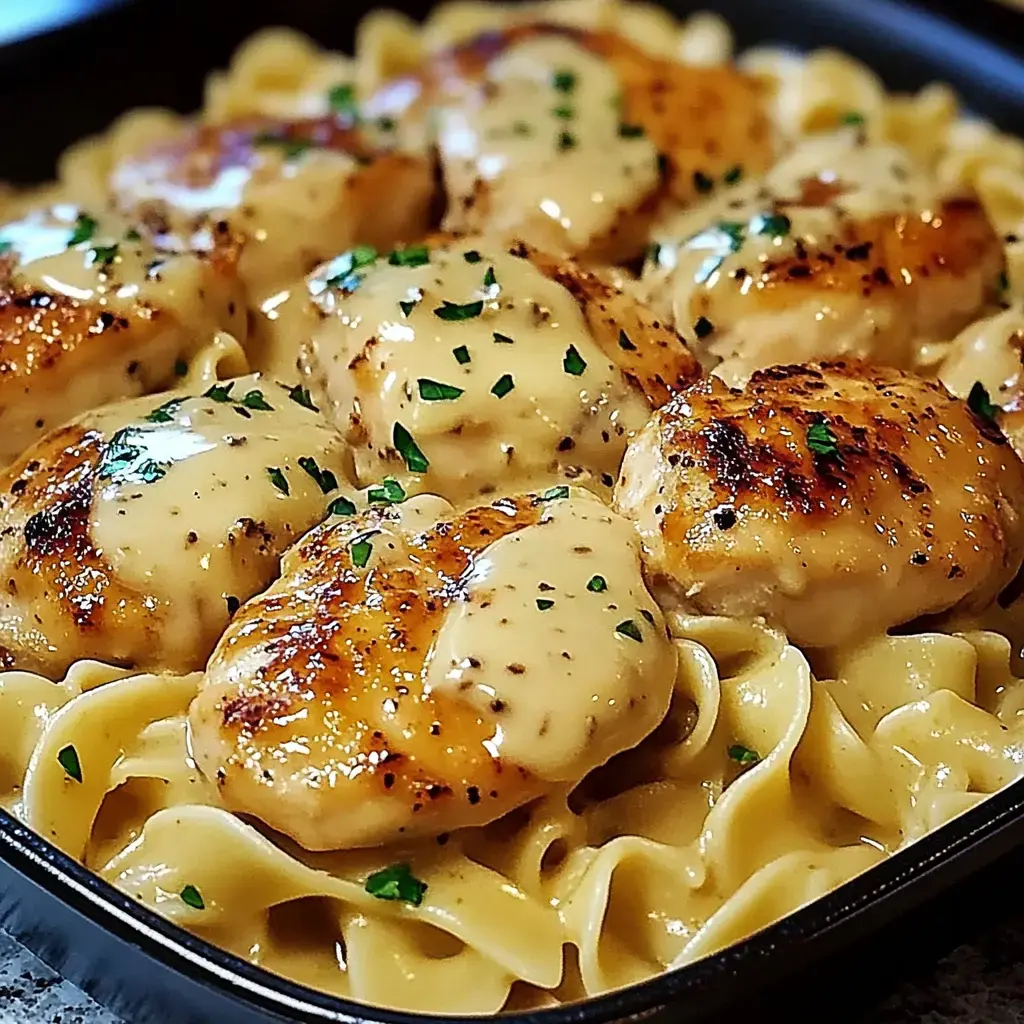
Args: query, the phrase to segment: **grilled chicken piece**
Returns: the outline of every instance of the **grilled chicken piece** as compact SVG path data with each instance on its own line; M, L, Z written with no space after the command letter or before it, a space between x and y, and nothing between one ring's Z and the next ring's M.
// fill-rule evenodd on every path
M615 496L615 508L635 520L644 544L646 571L662 590L690 610L730 616L764 616L801 645L824 648L905 623L920 616L988 604L1017 574L1024 556L1024 468L998 429L938 385L896 370L841 363L776 367L756 373L743 390L731 390L715 377L701 382L660 409L627 453Z
M203 398L174 393L122 402L88 414L45 436L0 477L0 649L4 665L61 678L73 661L90 658L146 670L190 671L202 668L219 635L241 603L276 576L280 551L326 516L327 505L347 483L348 455L342 439L309 407L308 394L251 376L213 386Z
M699 365L675 333L650 317L634 300L596 275L538 255L520 242L509 248L480 239L464 239L436 247L415 246L381 258L366 248L347 253L318 270L307 283L314 304L306 313L303 364L316 401L346 434L355 452L357 476L363 486L393 475L411 492L430 490L457 504L475 501L480 495L538 488L568 480L586 481L590 487L609 495L627 442L645 424L651 408L699 376Z
M254 118L226 125L202 125L177 138L122 162L112 173L112 186L121 207L140 217L157 237L170 236L201 250L225 236L242 240L239 268L253 307L274 306L273 293L312 270L319 262L358 242L382 246L422 235L429 228L428 217L434 189L432 162L424 151L416 155L396 149L389 133L376 126L357 124L354 110L309 120L283 121Z
M99 221L74 207L63 205L35 212L0 229L0 465L8 464L42 434L81 412L110 401L171 387L183 363L222 329L245 341L246 332L245 304L231 248L217 248L207 254L182 254L154 249L133 227L108 216Z
M367 116L388 116L414 135L427 133L427 118L433 119L449 202L445 227L456 232L488 232L521 238L551 252L616 263L641 254L652 220L666 198L688 203L706 187L742 166L759 173L773 156L770 128L759 86L734 69L699 67L654 57L616 33L537 23L486 34L432 57L419 75L391 81L366 103Z
M369 846L488 823L558 784L571 784L651 732L666 714L675 678L675 655L660 612L642 583L637 536L630 525L585 491L565 488L547 498L506 498L455 516L443 500L427 495L370 515L325 523L285 554L281 580L242 609L217 646L190 714L194 756L229 808L255 816L311 850Z
M897 146L864 144L853 129L806 142L761 180L747 181L664 227L644 275L645 294L659 313L674 321L680 332L697 335L700 358L730 385L742 383L754 370L776 364L848 356L911 370L925 362L929 344L946 341L981 312L997 294L1004 257L1001 241L978 202L970 196L944 194Z

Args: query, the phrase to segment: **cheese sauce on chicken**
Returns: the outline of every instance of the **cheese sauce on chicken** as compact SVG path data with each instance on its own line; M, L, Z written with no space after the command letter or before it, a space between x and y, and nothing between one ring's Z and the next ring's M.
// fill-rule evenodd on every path
M311 849L343 849L438 833L491 821L558 784L571 783L650 733L664 717L673 687L676 657L663 620L641 578L638 541L630 525L585 491L562 488L546 496L507 498L456 516L445 502L429 495L369 516L329 521L285 554L282 579L241 611L220 641L190 715L194 756L230 808L251 814Z
M90 413L45 436L0 478L0 632L4 664L60 677L75 660L93 658L132 668L189 671L201 668L219 636L240 604L276 576L280 551L324 517L329 503L347 489L348 453L341 438L310 407L306 393L253 376L215 385L201 398L180 393L127 401Z
M857 364L829 364L775 367L755 374L745 388L732 390L715 377L699 383L658 411L627 453L614 498L618 511L635 519L644 545L646 571L661 587L660 593L689 609L728 616L765 616L798 644L826 648L958 606L980 607L992 601L1017 574L1024 556L1024 468L998 429L938 385L898 371Z
M244 341L246 332L245 302L230 247L202 255L156 250L134 227L113 217L96 218L69 205L35 212L0 229L0 464L9 462L39 436L81 412L109 401L168 388L187 368L187 360L221 329Z
M929 345L947 340L997 296L1003 261L1002 243L977 201L972 196L945 194L898 146L864 144L852 129L806 142L761 179L741 183L664 227L644 274L645 293L659 313L674 320L679 330L696 338L702 360L729 384L741 383L756 369L778 363L850 356L910 369L927 362Z
M436 247L416 246L381 257L369 249L350 252L321 268L307 283L315 311L306 315L312 333L302 355L311 390L353 445L358 478L363 485L394 475L411 491L432 491L458 504L495 492L522 490L564 480L579 480L608 494L628 441L645 422L652 407L695 378L699 368L683 342L624 293L574 265L551 261L518 244L509 249L478 238Z

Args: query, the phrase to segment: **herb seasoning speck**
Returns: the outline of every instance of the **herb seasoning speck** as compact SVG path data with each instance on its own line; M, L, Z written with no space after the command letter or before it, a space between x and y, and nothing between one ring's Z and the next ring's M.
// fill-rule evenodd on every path
M60 750L57 756L58 761L68 776L78 783L83 781L82 771L79 756L76 749L73 745L67 745Z

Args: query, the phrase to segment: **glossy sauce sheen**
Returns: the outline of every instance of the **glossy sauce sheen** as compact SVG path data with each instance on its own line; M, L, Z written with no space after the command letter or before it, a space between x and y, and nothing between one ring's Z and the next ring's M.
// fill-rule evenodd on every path
M661 615L641 580L638 544L631 527L590 494L574 490L568 499L507 498L453 517L437 497L419 497L386 512L326 524L286 555L283 578L245 608L225 634L207 669L206 687L190 711L195 755L230 807L253 814L312 849L372 845L491 821L559 782L572 781L645 737L665 715L673 686L675 657Z
M896 146L866 144L853 128L805 142L761 179L750 180L720 191L703 206L681 215L657 234L659 243L644 273L645 292L661 314L673 317L679 330L698 335L704 361L730 384L741 383L756 369L770 364L851 355L905 368L917 366L928 343L946 340L996 297L1003 259L1001 242L975 198L941 193L936 184Z
M227 330L244 342L246 331L244 296L234 269L232 252L217 249L207 255L181 254L156 249L131 226L117 218L103 217L87 240L69 247L80 212L72 206L57 206L0 227L0 239L10 245L0 270L0 460L9 461L45 432L81 412L111 400L166 388L174 382L178 366L211 340L217 330Z
M0 624L8 660L20 667L61 675L76 659L95 658L130 667L187 671L202 667L214 643L240 604L276 576L280 551L324 517L328 503L347 488L348 453L341 438L314 413L292 401L283 386L251 376L217 386L235 401L166 394L120 403L89 414L46 437L10 468L0 483ZM336 484L328 494L297 460L313 458L318 469L334 472ZM271 468L280 470L287 494L270 477ZM252 395L259 394L270 410L256 409Z
M627 453L614 501L619 511L636 519L644 543L647 569L684 607L705 613L744 617L762 615L785 630L795 643L830 648L960 604L982 608L1016 576L1024 556L1024 469L996 426L974 415L940 386L895 371L841 363L773 368L756 373L744 390L731 390L715 377L700 383L659 411Z

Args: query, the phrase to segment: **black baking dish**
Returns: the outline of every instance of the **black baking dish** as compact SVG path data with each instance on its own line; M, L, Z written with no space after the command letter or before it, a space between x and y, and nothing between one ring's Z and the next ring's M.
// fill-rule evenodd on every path
M1006 859L1024 837L1024 784L1019 781L885 863L737 946L663 977L580 1005L502 1018L516 1024L608 1024L619 1021L800 1020L827 1012L830 1022L848 1019L879 984L912 961L911 947L926 958L964 936L959 916L971 921L1022 905L1014 880L1024 858ZM119 893L0 810L0 925L130 1024L190 1024L281 1021L415 1024L432 1018L359 1006L272 976L186 933ZM0 88L10 143L0 151L0 178L29 181L47 178L59 151L78 137L100 129L122 110L141 105L199 106L203 74L226 63L234 46L264 24L291 24L327 45L349 48L354 25L371 3L273 0L178 0L172 5L118 0L82 23L0 48ZM672 8L713 7L729 20L742 45L779 41L799 48L834 45L869 63L896 89L914 88L935 79L952 83L973 110L1024 136L1024 16L982 1L969 5L946 0L926 9L885 0L721 0L700 5L683 1ZM796 991L824 998L827 1007L803 1008ZM422 15L427 3L408 0L391 5Z

